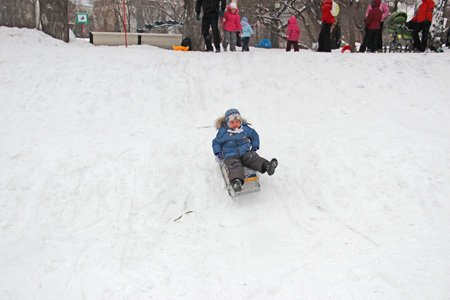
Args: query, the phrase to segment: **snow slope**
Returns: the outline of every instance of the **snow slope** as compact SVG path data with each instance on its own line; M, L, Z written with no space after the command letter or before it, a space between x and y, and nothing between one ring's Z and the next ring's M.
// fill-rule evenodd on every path
M179 53L146 46L128 47L95 47L83 41L65 44L34 30L0 27L0 299L450 299L450 96L450 51L440 54L343 54L251 49L250 53ZM229 198L211 150L215 119L234 106L251 122L261 137L261 155L267 158L277 157L280 163L274 176L261 175L262 192L233 199Z

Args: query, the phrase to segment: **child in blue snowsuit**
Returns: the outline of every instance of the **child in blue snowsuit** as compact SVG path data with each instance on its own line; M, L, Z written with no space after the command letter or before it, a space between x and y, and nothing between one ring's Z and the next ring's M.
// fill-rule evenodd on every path
M242 51L249 51L249 41L251 36L254 33L251 26L248 22L248 21L247 17L243 17L241 21L242 31L241 35L242 41Z
M259 148L259 137L257 133L246 121L242 119L238 109L230 109L226 111L225 115L217 120L216 125L218 132L212 142L212 146L214 154L218 159L223 161L227 169L230 183L235 191L241 191L245 176L243 166L245 166L261 173L267 172L269 176L273 175L278 164L277 160L274 157L270 162L259 156L256 152Z

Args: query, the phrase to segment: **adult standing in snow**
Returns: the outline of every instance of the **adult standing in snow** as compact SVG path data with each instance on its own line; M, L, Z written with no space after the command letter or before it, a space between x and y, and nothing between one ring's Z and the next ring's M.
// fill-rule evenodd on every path
M421 52L425 52L427 46L427 42L429 30L432 22L433 12L435 5L434 0L423 0L412 20L414 24L413 39L413 43L414 51ZM420 31L422 35L420 40L419 36Z
M377 48L377 41L381 23L382 13L380 9L381 0L373 0L371 5L372 7L365 21L365 26L366 30L364 40L366 41L368 49L372 52L376 52Z
M377 39L377 50L382 50L383 48L383 33L384 23L390 14L389 7L387 3L385 3L385 0L382 0L380 5L380 9L382 13L382 14L379 33Z
M287 41L286 50L288 53L291 49L291 46L295 47L294 48L294 52L298 52L299 50L298 42L300 37L300 31L299 27L297 23L297 20L295 16L291 16L288 21L288 24L286 34Z
M219 16L223 16L224 11L226 6L226 0L196 0L196 16L197 20L200 20L200 15L201 9L203 9L202 26L202 35L203 35L206 47L206 51L213 51L212 42L210 31L211 27L212 31L216 52L220 52L220 44L221 38L219 29L218 24Z
M336 21L334 17L331 12L333 4L333 0L322 0L321 9L322 15L321 19L322 25L318 40L318 52L331 52L331 37L330 35L331 27Z
M382 1L381 1L379 9L381 11L382 15L381 17L380 28L377 32L376 41L376 50L381 51L383 47L382 37L382 33L384 24L384 22L390 14L388 5ZM363 41L359 49L359 52L365 52L367 47L367 42L366 38L368 37L367 32L367 26L365 29L365 33ZM374 3L372 0L372 3L367 7L366 12L366 20L368 16L373 7Z

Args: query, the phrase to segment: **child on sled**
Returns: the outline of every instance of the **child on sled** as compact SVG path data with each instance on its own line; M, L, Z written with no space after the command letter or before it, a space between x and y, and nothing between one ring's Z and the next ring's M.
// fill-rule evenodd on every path
M216 122L216 126L218 132L212 143L213 151L218 160L222 160L228 171L229 180L234 190L238 192L242 190L242 186L244 182L245 176L243 166L245 166L261 173L267 172L269 176L273 175L279 162L274 157L270 162L259 156L256 152L259 148L259 137L257 133L241 116L237 109L228 109L224 116L219 118Z

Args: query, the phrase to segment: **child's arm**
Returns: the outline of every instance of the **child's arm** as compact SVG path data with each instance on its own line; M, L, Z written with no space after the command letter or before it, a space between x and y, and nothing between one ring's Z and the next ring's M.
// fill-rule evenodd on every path
M253 128L249 127L248 128L249 130L248 135L247 135L251 142L252 148L252 150L256 151L259 149L260 143L259 136L257 132Z
M223 143L222 138L224 132L223 128L220 128L216 136L217 137L213 139L212 143L212 147L214 155L216 155L216 156L222 153L222 147Z

